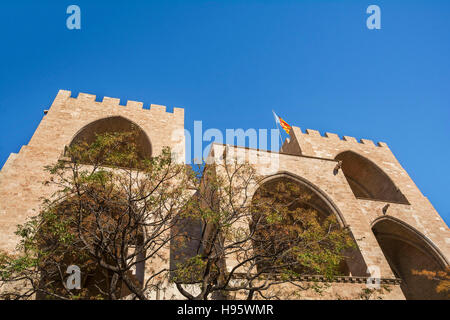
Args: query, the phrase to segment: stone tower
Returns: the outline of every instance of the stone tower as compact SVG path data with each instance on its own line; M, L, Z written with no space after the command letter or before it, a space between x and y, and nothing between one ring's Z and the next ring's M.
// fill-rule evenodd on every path
M433 284L411 274L411 269L441 270L450 264L450 230L428 200L420 191L384 142L376 145L371 141L362 139L359 143L355 138L328 133L323 136L315 130L308 130L304 133L296 126L291 129L290 140L286 140L279 153L233 146L213 144L210 153L212 157L222 155L226 149L240 149L245 153L267 161L259 161L255 167L265 178L262 183L267 183L275 179L287 179L297 182L314 193L319 207L336 215L343 226L349 227L358 247L348 264L349 274L333 285L327 298L333 298L337 292L341 297L363 287L369 274L395 287L389 298L443 298L434 292ZM164 146L169 146L184 160L185 155L184 110L176 107L172 113L167 112L164 106L152 105L146 110L141 102L129 101L125 106L119 104L119 99L105 97L99 103L94 95L81 93L75 98L67 91L61 90L36 130L29 143L21 148L18 154L11 154L0 172L0 249L13 252L18 240L14 234L17 225L25 222L28 217L36 214L42 197L49 197L52 191L44 188L41 183L47 178L42 167L57 161L63 154L65 147L78 139L88 137L105 130L121 130L133 123L142 130L141 138L149 155L158 155ZM272 162L277 161L275 170Z
M263 184L282 179L297 183L314 194L313 205L319 209L336 215L342 226L349 228L357 244L357 249L347 263L349 271L348 276L337 280L326 294L324 298L349 297L362 287L357 283L366 283L369 276L381 278L381 283L392 285L393 291L385 298L392 299L445 299L446 297L435 292L436 284L412 274L411 270L443 270L450 265L450 230L426 197L421 192L394 156L386 143L379 142L376 146L371 140L362 139L359 143L355 138L346 136L341 139L337 134L327 133L323 137L318 131L307 129L305 134L300 128L293 126L290 133L290 139L285 141L279 153L227 145L215 144L211 149L209 162L221 161L230 154L237 155L254 164L259 174L265 177L253 193ZM232 267L236 262L228 258L227 267ZM321 298L311 294L310 298Z
M44 166L55 163L63 155L64 147L81 138L87 138L105 130L123 129L133 123L141 129L141 139L150 155L158 155L164 146L168 146L175 150L184 162L184 109L175 107L173 113L166 112L166 106L151 105L149 109L145 109L142 102L127 101L126 105L120 105L120 99L105 97L98 103L95 95L81 93L75 98L71 97L71 91L60 90L50 108L45 114L29 143L21 148L18 154L11 154L0 172L0 249L12 252L17 244L17 239L14 234L17 224L21 224L30 216L36 214L41 202L41 197L50 197L52 190L43 187L42 183L46 178L46 172L43 170Z

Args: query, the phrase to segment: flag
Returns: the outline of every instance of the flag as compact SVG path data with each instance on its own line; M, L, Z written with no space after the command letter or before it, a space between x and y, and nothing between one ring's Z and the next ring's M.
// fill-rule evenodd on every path
M281 118L272 110L274 117L276 122L280 124L283 129L285 130L287 134L290 134L291 126Z

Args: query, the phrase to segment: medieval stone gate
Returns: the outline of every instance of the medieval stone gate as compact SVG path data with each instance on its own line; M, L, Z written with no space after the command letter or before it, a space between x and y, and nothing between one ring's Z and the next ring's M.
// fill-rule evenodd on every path
M448 266L450 257L450 230L428 200L419 190L384 142L376 145L371 141L362 139L359 143L355 138L328 133L323 136L317 131L307 129L305 133L295 126L291 129L291 138L285 142L277 156L279 162L277 172L267 175L263 183L269 183L277 179L287 179L295 182L315 193L317 208L336 214L342 225L349 228L358 246L352 261L347 261L349 275L333 286L344 292L352 290L351 286L361 285L374 269L379 270L379 277L397 288L390 297L403 299L443 298L434 291L434 284L411 273L414 269L440 270ZM13 252L18 240L14 234L17 224L23 223L28 217L37 213L41 197L50 196L51 190L44 190L41 183L46 177L42 167L54 162L63 156L64 148L79 139L87 139L100 132L124 130L132 123L141 129L140 143L148 155L158 155L165 145L175 149L184 160L184 110L176 107L172 113L166 112L164 106L152 105L146 110L141 102L128 101L126 105L120 105L119 99L104 97L102 101L97 101L94 95L80 93L75 99L70 92L61 90L58 94L27 145L23 146L17 154L12 153L0 172L0 249ZM256 153L258 157L271 159L274 152L233 147L247 153ZM226 146L214 143L210 152L211 156L222 154ZM260 164L256 169L263 173L266 165Z

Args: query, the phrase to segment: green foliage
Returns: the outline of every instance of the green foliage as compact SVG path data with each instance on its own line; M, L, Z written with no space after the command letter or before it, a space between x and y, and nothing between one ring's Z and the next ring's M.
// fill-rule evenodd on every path
M320 275L329 281L343 272L342 268L345 263L344 250L357 248L348 230L341 226L333 212L315 209L318 205L324 207L323 203L308 189L291 180L279 180L261 185L259 176L251 165L231 160L204 166L202 173L202 178L198 183L197 192L189 204L189 219L202 221L203 235L199 242L196 257L186 259L175 268L172 280L177 283L197 283L201 292L195 296L178 286L181 293L189 299L206 299L213 294L219 294L224 298L235 292L247 293L247 299L255 298L255 293L265 299L282 295L286 296L286 292L275 292L271 289L279 284L291 283L296 295L302 290L310 289L319 292L327 285L312 282L305 286L295 282L304 275ZM253 192L258 184L257 193Z
M142 244L142 251L154 256L160 248L152 244L171 241L162 230L170 227L173 218L182 206L187 193L183 181L185 177L185 166L173 164L170 149L164 148L161 155L151 158L144 158L137 145L138 130L132 130L128 132L105 133L97 136L91 144L84 141L66 148L64 157L56 163L45 167L50 177L43 185L56 187L57 191L52 197L45 199L38 215L31 218L23 225L19 226L16 233L20 239L17 256L0 255L0 281L4 284L16 281L26 282L26 292L5 292L3 298L27 298L37 294L38 298L55 299L116 299L131 292L145 299L143 291L131 273L137 253L130 253L129 248L137 245L138 241L143 241L144 227L153 238ZM82 271L82 289L67 290L65 283L67 266L76 264ZM179 181L181 186L174 184L173 180Z
M195 283L201 280L207 262L203 259L201 255L197 255L187 258L185 261L178 263L175 269L171 278L171 281L177 283Z
M360 293L358 298L362 300L382 300L384 295L388 294L392 291L391 287L385 284L381 284L379 288L363 288Z
M198 245L195 253L182 259L170 270L153 271L150 280L160 281L151 286L158 287L164 274L170 271L171 279L188 299L206 299L215 293L225 297L231 292L246 292L250 300L257 291L262 297L271 298L266 293L276 284L293 282L303 275L321 275L330 280L342 272L341 266L345 258L343 251L356 247L347 229L341 227L334 213L325 210L311 192L297 183L281 181L260 185L261 178L250 164L236 162L208 165L197 171L173 162L170 149L164 148L159 156L146 159L136 144L138 131L99 134L92 143L81 142L67 148L63 159L46 168L50 176L46 184L58 189L52 197L44 200L40 213L18 228L17 235L21 238L17 256L0 255L0 273L2 282L27 281L31 290L24 293L8 293L3 297L28 297L35 293L49 299L119 299L130 292L140 299L146 299L145 288L131 274L140 249L147 259L160 256L160 250L172 241L179 247L188 247L189 240ZM68 290L65 286L66 268L73 264L79 266L83 274L81 290ZM190 221L200 222L202 229L202 235L185 234L182 226ZM195 297L184 290L180 284L197 283L201 292ZM320 285L313 283L308 287L320 291ZM306 289L298 285L298 291Z

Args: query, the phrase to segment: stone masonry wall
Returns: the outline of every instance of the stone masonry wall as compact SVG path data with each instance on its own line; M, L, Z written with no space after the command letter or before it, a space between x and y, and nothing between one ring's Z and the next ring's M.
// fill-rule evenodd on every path
M366 276L367 266L379 266L382 278L395 278L386 260L371 229L369 220L367 220L361 209L357 199L354 196L342 172L336 175L332 172L338 162L330 159L321 159L304 156L292 155L280 153L274 153L260 150L256 151L239 147L233 147L229 146L229 148L239 149L244 152L247 159L251 159L249 153L253 152L257 154L252 162L257 170L258 174L266 177L265 181L285 175L294 179L300 179L308 182L317 191L323 194L338 212L343 221L344 225L349 227L357 243L360 252L365 262L365 266L360 266L355 270L351 270L353 275L362 276ZM211 152L212 156L222 155L225 149L224 145L214 144ZM270 171L266 170L275 162L274 158L277 158L278 164L277 168L272 167ZM255 190L248 191L252 194L259 187L255 185ZM236 154L241 153L237 150Z
M405 196L410 205L391 203L386 214L402 221L415 229L426 237L440 250L448 263L450 259L450 230L428 199L421 192L405 170L400 164L391 151L386 143L380 141L376 146L372 140L362 139L358 142L354 137L345 136L341 140L337 134L327 133L322 137L318 131L307 129L304 134L299 127L292 127L291 141L283 146L283 152L298 154L326 159L333 159L343 151L352 151L370 160L384 171ZM376 219L383 215L382 209L388 202L370 201L357 199L352 195L348 195L356 200L356 205L364 218L363 222L371 226Z
M119 105L119 99L104 97L101 102L96 102L96 95L81 93L75 98L71 97L71 91L60 90L47 114L43 118L28 144L22 147L18 154L11 154L0 173L0 249L12 252L17 244L17 238L14 234L17 224L24 223L29 216L36 214L41 202L40 197L49 197L52 193L51 189L41 184L47 178L43 168L47 165L55 163L63 153L64 146L69 145L73 138L83 127L96 120L112 116L121 116L139 125L147 135L152 145L153 155L159 154L164 146L169 146L177 149L180 154L180 158L184 160L184 109L174 108L173 113L166 112L165 106L151 105L149 109L143 109L143 102L128 101L126 106Z
M346 136L341 139L337 134L327 133L322 137L318 131L308 129L304 134L299 127L292 127L290 140L286 141L279 153L238 147L213 144L209 156L223 155L226 148L243 150L245 156L252 156L258 172L268 180L282 176L286 176L306 182L332 205L344 225L349 227L356 241L365 265L353 269L352 276L366 276L367 266L376 266L380 268L382 278L393 279L394 275L372 231L372 226L380 217L389 216L403 222L418 232L437 248L448 266L450 259L450 230L426 197L420 191L385 143L375 145L371 140L362 139L359 143L355 138ZM184 110L176 107L172 113L166 112L165 106L151 105L149 109L144 109L142 102L128 101L125 107L119 104L119 99L104 97L101 102L96 101L96 96L83 93L74 98L69 91L60 90L51 107L42 120L28 144L23 146L18 153L11 154L0 172L0 249L13 252L18 240L14 233L18 224L24 223L26 219L38 212L42 197L49 197L54 191L42 185L47 176L43 169L45 165L55 163L78 132L93 121L112 116L121 116L140 126L151 142L153 155L159 154L164 146L168 146L176 150L183 161L185 156L184 125ZM409 204L390 203L386 213L382 210L388 202L356 198L345 177L342 170L335 170L338 163L334 158L344 151L352 151L371 161L385 173L408 200ZM395 292L395 298L404 298L397 288Z

